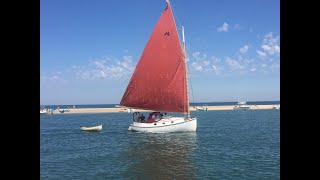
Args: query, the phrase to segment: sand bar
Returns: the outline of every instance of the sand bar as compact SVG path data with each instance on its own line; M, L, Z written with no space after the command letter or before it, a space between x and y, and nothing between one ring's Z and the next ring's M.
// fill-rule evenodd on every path
M53 114L79 114L102 113L120 113L118 112L128 113L128 112L127 108L70 108L69 111L63 112L65 113L61 113L57 110L55 110L54 109ZM230 105L228 106L206 106L208 107L208 111L217 110L233 110L234 105ZM273 107L273 105L250 105L250 109L254 110L257 109L272 109ZM134 112L150 112L152 111L146 110L133 109L136 111ZM192 105L190 108L190 111L196 111L194 107Z

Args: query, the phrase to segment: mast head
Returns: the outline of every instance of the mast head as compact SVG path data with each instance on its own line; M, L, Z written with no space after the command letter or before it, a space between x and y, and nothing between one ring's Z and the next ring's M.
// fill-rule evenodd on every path
M185 43L184 30L184 26L182 26L182 42Z
M170 4L169 0L166 0L167 4Z

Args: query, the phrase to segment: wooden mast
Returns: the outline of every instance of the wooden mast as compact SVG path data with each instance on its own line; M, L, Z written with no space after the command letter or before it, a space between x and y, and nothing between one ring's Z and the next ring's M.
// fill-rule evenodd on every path
M187 119L190 119L190 114L189 99L188 83L188 75L187 60L186 46L185 42L184 31L184 26L182 26L182 36L183 52L185 67L185 74L186 80L187 100Z

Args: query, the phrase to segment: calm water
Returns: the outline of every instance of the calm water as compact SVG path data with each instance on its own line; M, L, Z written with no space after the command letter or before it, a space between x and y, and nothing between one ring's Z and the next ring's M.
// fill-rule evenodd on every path
M249 110L247 111L217 111L195 112L191 114L198 117L198 127L197 132L160 134L136 133L127 131L132 116L127 113L83 114L64 114L40 115L40 177L45 180L54 179L269 179L280 179L280 110ZM101 132L85 132L79 130L80 126L88 126L102 124L103 128Z

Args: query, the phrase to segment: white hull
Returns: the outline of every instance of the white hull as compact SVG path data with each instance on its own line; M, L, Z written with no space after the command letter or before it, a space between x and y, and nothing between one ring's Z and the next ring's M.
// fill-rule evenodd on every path
M236 105L232 108L235 110L245 110L250 109L250 105L249 104L248 106L246 101L238 101L237 105Z
M236 107L235 105L233 109L236 110L245 110L250 109L250 106L246 105L240 106L236 105Z
M81 130L86 131L98 131L102 130L102 125L98 125L100 126L88 127L80 127Z
M273 109L280 109L280 104L279 105L275 105L274 104Z
M152 123L148 123L134 122L130 125L128 130L140 132L162 133L180 132L195 131L196 131L197 125L197 119L195 118L191 118L191 120L186 120L185 118L181 117L166 117L161 120L157 122Z
M40 110L40 114L47 114L47 110L43 109L45 110Z
M195 106L196 110L201 111L207 111L208 108L206 107L196 107Z

